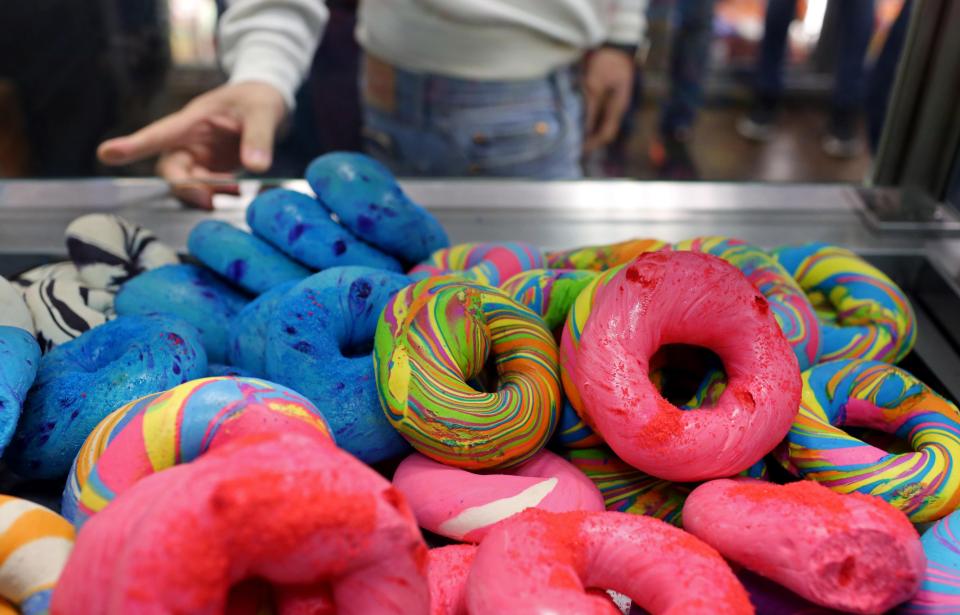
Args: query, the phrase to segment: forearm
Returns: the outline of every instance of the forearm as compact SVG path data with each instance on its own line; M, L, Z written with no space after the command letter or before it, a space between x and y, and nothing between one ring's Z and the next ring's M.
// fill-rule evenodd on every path
M639 45L645 33L647 0L615 0L609 18L607 42L619 45L635 47Z
M219 56L231 82L257 81L267 83L277 88L283 96L288 109L293 109L295 92L307 74L328 17L328 12L323 0L231 0L221 19L218 30Z

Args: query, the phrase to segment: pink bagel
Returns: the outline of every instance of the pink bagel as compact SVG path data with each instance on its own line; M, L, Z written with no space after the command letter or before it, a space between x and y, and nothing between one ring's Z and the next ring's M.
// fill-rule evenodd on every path
M586 588L611 589L626 595L649 612L695 615L753 614L753 610L744 589L722 557L713 549L693 536L654 518L615 512L591 513L552 513L532 508L491 529L479 547L468 578L466 591L469 613L576 613L580 615L620 613L606 597L586 593Z
M798 361L764 298L735 267L712 255L689 252L661 252L641 255L598 288L577 345L568 326L564 331L562 356L564 367L582 402L584 417L623 460L650 475L673 481L689 482L734 475L748 468L776 446L788 432L800 405L801 383ZM705 347L715 352L723 362L728 384L715 404L696 410L681 410L664 399L649 378L651 357L666 344L684 344Z
M552 452L542 450L528 461L516 467L489 474L479 474L439 463L417 453L410 455L397 468L393 481L394 486L404 495L420 526L434 533L456 540L467 542L479 542L493 524L529 508L536 508L553 512L586 511L597 512L605 510L603 496L591 480L572 464Z
M85 524L53 595L52 615L200 614L226 612L231 589L253 579L271 584L278 615L324 612L332 599L338 614L428 614L427 550L403 497L383 478L325 438L275 434L251 436L217 447L194 461L148 476L135 484Z
M881 613L909 599L918 591L925 572L925 556L917 533L905 515L879 498L856 493L843 495L809 480L781 485L747 479L713 481L697 487L688 497L683 510L684 528L708 543L729 559L788 588L797 594L819 605L856 613Z
M467 615L465 588L467 579L477 549L476 545L449 545L447 546L430 550L428 562L428 579L430 595L430 615Z

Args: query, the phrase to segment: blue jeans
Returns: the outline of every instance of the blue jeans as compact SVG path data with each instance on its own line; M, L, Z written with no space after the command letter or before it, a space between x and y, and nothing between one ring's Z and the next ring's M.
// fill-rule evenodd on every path
M369 58L364 63L362 78L363 138L365 150L401 176L471 176L526 177L541 179L568 179L581 177L582 103L569 69L559 70L542 79L515 81L476 81L407 72Z
M651 20L672 8L674 24L669 65L670 85L669 95L662 107L659 128L661 135L665 137L674 137L689 131L698 110L702 104L704 79L709 66L710 47L713 35L713 24L715 0L652 0L648 9L648 15Z
M874 11L874 0L839 0L836 4L838 21L837 28L840 38L837 49L835 82L832 103L835 110L851 110L860 106L863 98L864 80L864 57L873 31ZM758 62L756 92L759 98L771 101L779 99L783 89L783 69L788 29L796 13L796 0L769 0L765 20L765 29Z

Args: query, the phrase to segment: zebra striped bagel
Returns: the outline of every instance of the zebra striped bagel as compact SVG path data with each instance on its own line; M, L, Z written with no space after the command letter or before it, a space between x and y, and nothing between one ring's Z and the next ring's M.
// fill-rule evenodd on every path
M54 347L77 337L88 330L114 318L113 304L114 296L112 292L88 287L73 280L52 278L39 281L29 287L24 297L33 317L37 339L43 351L47 352Z
M159 241L152 232L116 215L108 214L89 214L75 219L66 229L66 246L71 259L77 267L81 281L95 288L103 288L115 291L126 281L144 271L164 265L179 263L179 258L173 249Z

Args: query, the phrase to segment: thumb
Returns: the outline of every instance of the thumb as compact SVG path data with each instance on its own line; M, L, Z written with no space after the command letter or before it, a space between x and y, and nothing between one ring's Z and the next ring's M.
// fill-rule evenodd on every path
M272 153L275 135L279 121L276 113L267 104L253 105L244 113L241 143L241 163L249 171L258 173L267 171L272 163Z

